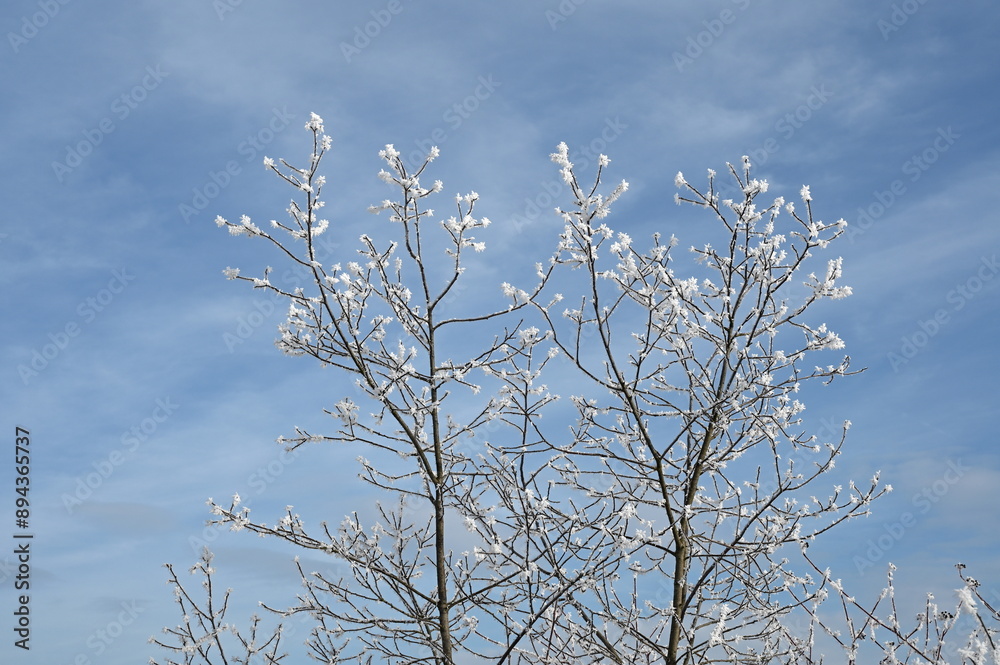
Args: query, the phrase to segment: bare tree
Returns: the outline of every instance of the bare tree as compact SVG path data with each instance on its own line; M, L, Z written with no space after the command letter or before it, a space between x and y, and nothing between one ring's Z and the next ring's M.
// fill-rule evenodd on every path
M843 234L846 223L815 220L808 186L800 191L804 211L780 198L758 205L768 183L752 177L749 161L728 168L739 195L722 201L711 170L703 192L677 174L678 202L704 207L718 221L712 244L691 248L696 276L682 279L673 272L675 239L656 234L645 251L603 221L628 184L599 193L608 158L602 155L592 186L581 186L563 143L552 156L573 197L559 212L564 225L555 251L524 287L501 284L502 302L490 309L488 296L469 299L466 270L490 220L474 216L478 194L456 196L454 214L435 224L425 201L443 188L419 183L438 149L411 171L391 144L379 153L389 166L379 176L399 194L370 209L396 225L394 241L361 235L357 261L324 266L313 243L329 226L320 216L324 180L317 170L331 143L317 115L307 123L314 146L307 168L267 159L264 165L301 193L288 209L289 219L264 230L245 216L238 223L217 219L230 233L265 239L286 259L312 275L308 287L290 290L231 268L225 274L286 299L290 307L277 346L290 355L308 355L353 377L357 390L330 408L335 431L320 435L301 430L279 442L290 448L322 442L367 445L377 460L360 459L362 478L386 496L369 525L355 512L333 527L324 521L310 527L291 507L274 523L253 521L237 495L228 506L212 502L215 522L277 538L350 564L349 579L331 577L296 564L304 589L292 606L267 608L282 616L307 614L313 623L307 649L318 662L455 663L816 663L815 637L828 633L855 659L859 641L877 628L895 636L894 645L930 663L930 632L923 641L877 613L840 594L849 630L837 633L816 609L837 584L807 556L814 539L851 518L868 514L870 503L892 488L878 482L819 490L843 448L849 423L829 442L807 433L796 394L804 384L852 375L848 356L819 367L810 363L844 347L836 333L811 318L816 302L847 297L839 258L799 283L813 255ZM196 605L171 569L171 580L186 618L160 645L186 655L183 663L246 662L256 653L277 663L280 628L264 644L238 638L246 658L225 661L219 639L221 615L209 602L200 634L188 619ZM561 417L557 396L543 380L570 391L571 422ZM985 622L969 639L995 648ZM208 553L199 568L210 585Z
M255 614L249 621L248 637L244 637L238 627L225 621L228 612L231 589L227 589L220 600L213 584L212 554L205 548L198 562L190 570L190 574L201 574L206 600L201 605L186 590L171 565L167 565L170 575L169 581L173 588L182 617L182 623L176 627L164 629L165 640L151 639L157 645L177 654L179 660L169 659L165 662L174 665L250 665L254 663L263 663L267 665L279 665L286 654L279 653L282 637L280 626L262 640L257 637L261 619Z

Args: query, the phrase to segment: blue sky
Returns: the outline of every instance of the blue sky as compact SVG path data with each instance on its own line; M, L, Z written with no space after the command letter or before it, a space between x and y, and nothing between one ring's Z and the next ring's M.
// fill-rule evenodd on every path
M198 539L212 542L223 584L235 586L239 605L292 594L289 549L242 534L203 532L207 500L241 492L264 517L291 503L313 518L333 520L371 498L354 490L356 452L312 447L288 459L272 441L297 425L322 429L322 410L340 399L348 382L303 360L282 357L272 345L280 314L266 298L221 276L230 264L254 273L275 259L262 244L231 237L212 223L214 216L268 218L281 216L290 193L260 165L264 155L300 162L309 152L304 124L313 110L323 116L335 147L326 160L328 214L336 230L329 255L350 257L356 237L380 222L365 209L386 197L377 150L391 142L406 156L437 144L443 153L432 169L449 193L479 191L478 211L495 221L485 238L497 262L481 268L484 290L505 281L505 270L548 255L560 229L548 195L560 180L547 155L563 140L582 169L600 150L613 158L609 178L632 183L607 222L638 240L658 230L678 235L682 246L704 243L704 216L673 205L673 175L680 170L696 185L704 172L749 154L773 192L790 198L809 183L819 218L847 218L851 231L831 251L844 257L844 280L856 294L823 310L864 374L811 395L807 415L817 430L826 419L854 421L840 469L862 480L879 468L895 489L870 518L842 530L823 554L834 570L863 589L876 589L889 559L899 566L897 581L911 600L931 589L944 596L957 586L951 565L960 561L1000 597L1000 461L995 424L1000 251L1000 213L985 197L1000 190L995 30L1000 11L992 2L924 0L806 3L730 0L679 3L585 0L490 3L399 0L267 3L251 0L86 3L69 0L16 0L3 7L1 138L5 212L0 230L0 272L6 296L0 326L4 437L12 447L16 425L31 431L32 649L28 655L12 648L14 469L4 463L2 578L5 663L141 663L156 652L145 640L177 619L162 563L192 564Z

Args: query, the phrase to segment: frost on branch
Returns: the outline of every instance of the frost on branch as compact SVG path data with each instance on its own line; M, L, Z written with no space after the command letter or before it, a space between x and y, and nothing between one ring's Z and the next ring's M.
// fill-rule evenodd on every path
M175 599L182 617L182 623L173 628L163 628L164 638L152 637L150 641L174 655L164 660L164 665L191 665L216 662L259 663L266 665L279 665L288 654L282 653L283 626L279 624L266 636L260 629L261 619L255 615L250 618L248 630L243 631L226 621L231 590L227 589L220 599L214 585L212 562L213 556L206 548L202 552L200 559L189 571L192 575L199 574L204 578L202 584L207 598L201 605L188 593L171 565L167 564ZM151 665L159 665L155 659L150 659Z
M266 241L298 279L289 287L266 267L259 278L226 267L226 278L246 282L285 303L276 346L286 354L311 358L337 373L321 433L300 428L281 438L284 463L301 463L313 445L351 446L359 477L346 515L299 514L290 506L265 521L237 494L228 505L211 502L211 525L285 541L306 555L291 562L302 581L298 596L266 610L311 623L305 647L317 662L455 665L459 663L821 663L818 639L843 651L847 662L944 662L947 635L956 634L956 616L977 621L955 653L965 664L997 662L995 614L973 579L963 576L955 613L942 612L931 601L911 631L897 612L891 580L869 609L812 559L808 548L825 533L869 512L874 501L892 488L875 477L864 483L830 481L849 427L809 434L802 385L855 375L837 332L814 316L816 302L848 297L840 257L813 268L814 257L842 234L846 224L814 218L810 188L799 190L803 213L780 196L765 201L770 185L752 175L749 158L728 169L734 184L719 184L712 169L702 190L678 173L676 202L693 204L717 221L683 253L675 236L616 226L611 210L629 188L624 180L607 192L602 183L612 160L600 155L592 184L582 185L564 143L551 155L570 193L555 212L562 221L549 258L520 275L520 261L488 256L485 237L492 229L478 192L454 195L442 216L428 206L444 190L441 181L422 185L437 148L411 169L391 143L378 152L388 196L368 209L383 220L336 257L318 239L332 224L319 218L326 181L317 171L332 142L315 113L306 125L313 141L306 167L266 157L264 167L296 191L282 220L262 228L243 215L238 223L216 218L232 234ZM204 575L208 601L195 601L169 569L184 621L159 644L193 664L279 662L280 628L261 641L256 619L227 646L226 601L212 591L209 552L194 569ZM505 268L498 284L484 286L468 278L467 269L485 262ZM833 601L846 625L835 627L822 605ZM330 470L316 469L324 484Z
M635 505L643 527L633 527L622 511L607 512L596 506L582 519L615 540L630 570L661 575L663 593L595 589L588 600L591 612L614 626L613 633L637 642L626 661L644 653L640 643L671 659L749 661L765 652L766 660L788 654L789 644L768 643L778 621L803 602L788 595L792 583L818 594L815 583L796 573L784 554L853 517L867 514L867 506L886 490L876 483L818 501L802 501L801 490L832 469L845 439L819 447L803 431L805 404L793 397L803 382L852 374L846 357L823 369L804 366L805 356L844 345L828 325L809 321L809 307L822 298L841 299L851 292L839 284L841 260L832 260L822 281L811 275L805 295L797 288L810 255L841 235L843 223L826 224L813 218L808 189L802 191L808 213L803 219L779 197L762 206L757 200L768 191L768 182L752 177L748 158L739 170L729 165L739 197L723 200L716 190L715 172L710 170L707 190L701 192L679 172L673 182L683 193L676 199L709 209L722 224L719 241L690 249L699 269L698 276L680 277L671 251L677 243L655 234L648 249L640 249L632 234L614 230L606 222L599 189L604 165L589 188L581 188L564 144L552 156L573 193L573 206L560 212L565 224L552 264L570 269L558 287L579 294L558 318L550 305L537 305L558 349L579 370L572 452L558 468L563 486L603 501ZM622 653L596 642L592 647L614 661Z

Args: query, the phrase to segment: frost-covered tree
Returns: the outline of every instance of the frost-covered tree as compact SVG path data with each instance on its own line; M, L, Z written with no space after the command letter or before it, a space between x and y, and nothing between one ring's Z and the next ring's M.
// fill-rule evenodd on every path
M889 584L870 610L850 596L807 553L811 542L849 519L868 514L871 502L892 488L874 479L845 488L827 479L844 445L849 422L830 437L808 433L797 394L803 386L853 374L840 338L813 315L816 302L848 296L837 257L809 275L814 256L843 234L846 223L814 219L809 188L801 188L798 206L779 197L759 204L769 185L753 177L749 160L728 168L735 197L722 199L712 170L702 190L678 174L676 202L702 207L717 223L705 232L712 242L691 248L692 264L675 268L676 238L655 234L645 249L604 221L628 183L600 192L609 159L602 155L592 185L582 186L563 143L552 156L571 195L557 211L564 228L531 274L497 285L497 300L472 298L466 268L475 265L490 220L476 214L477 193L455 196L452 213L442 219L427 206L444 186L420 184L438 149L411 170L391 144L379 153L388 167L378 175L396 194L369 210L389 216L392 240L362 234L355 254L330 265L319 260L315 239L330 228L321 214L324 179L317 171L332 142L315 114L306 125L314 144L307 167L265 159L265 166L298 191L285 219L262 229L245 215L239 222L216 219L232 233L265 240L312 278L292 290L227 267L225 275L270 292L289 304L276 346L289 355L308 355L352 378L355 388L330 406L331 431L319 434L298 429L282 446L348 444L369 449L359 460L362 478L384 497L370 519L351 513L334 525L290 508L272 521L255 521L237 496L224 504L211 502L214 523L288 541L304 552L342 560L351 573L337 579L296 562L303 587L295 602L268 610L282 616L307 615L312 624L307 650L318 662L407 663L818 663L817 638L843 647L845 663L858 661L865 638L887 662L940 662L946 636L962 612L980 619L969 633L962 663L998 662L994 634L979 613L977 582L966 577L952 618L929 605L912 632L901 628ZM207 550L193 571L203 574L207 599L198 603L169 569L184 622L156 641L186 663L281 662L281 628L260 640L256 617L242 633L226 624L228 593L220 600L212 587L211 555ZM835 628L820 607L832 588L845 625Z

